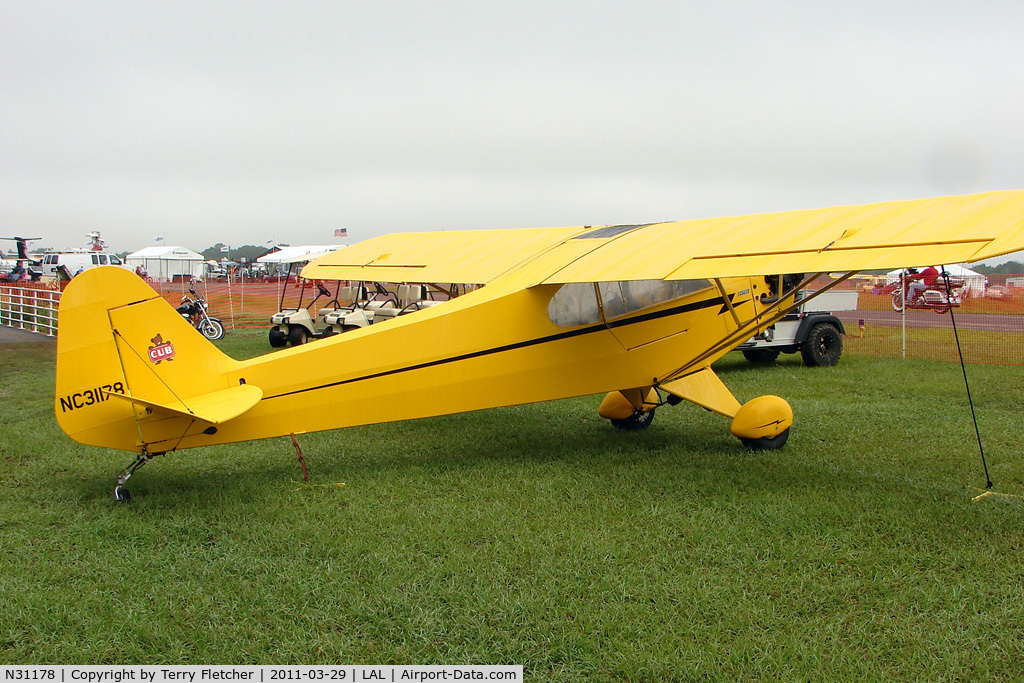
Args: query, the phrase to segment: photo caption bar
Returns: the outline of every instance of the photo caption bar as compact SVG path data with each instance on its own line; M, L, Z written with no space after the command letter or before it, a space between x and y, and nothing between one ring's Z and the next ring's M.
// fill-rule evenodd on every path
M358 665L320 666L311 665L281 666L246 665L230 666L84 665L34 666L2 665L0 669L0 683L230 683L234 682L263 683L372 683L426 683L438 681L496 681L519 683L523 682L523 665L469 665L461 666L441 665L405 666L399 665L377 666Z

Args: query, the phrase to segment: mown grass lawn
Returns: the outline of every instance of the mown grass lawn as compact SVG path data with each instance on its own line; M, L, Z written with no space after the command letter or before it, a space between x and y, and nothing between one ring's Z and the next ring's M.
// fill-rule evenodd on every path
M199 663L524 664L528 680L1018 680L1024 660L1024 499L1001 497L971 502L984 481L958 365L846 356L837 368L811 370L789 356L773 367L752 367L735 354L716 366L741 401L772 392L790 399L798 419L788 444L780 453L750 454L729 435L727 420L690 405L661 409L650 430L620 434L595 415L599 396L300 437L314 485L304 487L291 443L285 438L185 452L156 459L131 480L132 503L113 503L113 478L131 459L130 455L77 445L62 435L53 419L53 345L0 345L0 411L0 663ZM1020 448L1024 368L970 366L970 375L992 477L1001 493L1024 494ZM236 358L265 351L263 332L231 333L221 346Z

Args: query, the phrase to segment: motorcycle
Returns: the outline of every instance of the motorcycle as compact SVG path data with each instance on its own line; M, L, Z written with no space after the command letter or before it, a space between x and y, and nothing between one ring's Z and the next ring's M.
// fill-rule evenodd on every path
M193 297L183 296L180 305L175 309L209 340L220 340L224 335L225 331L222 322L217 318L208 315L208 306L205 300L195 292L194 288L190 287L189 291Z
M933 310L938 314L946 313L952 307L960 307L963 299L964 289L966 282L964 278L951 277L945 278L940 276L937 282L924 291L916 294L913 300L906 302L906 296L911 280L905 279L893 285L891 306L895 312L903 312L904 308L922 310ZM946 283L948 279L948 294Z

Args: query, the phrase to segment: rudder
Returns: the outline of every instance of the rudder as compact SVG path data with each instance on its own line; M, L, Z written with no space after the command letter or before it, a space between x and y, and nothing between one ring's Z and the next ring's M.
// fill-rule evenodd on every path
M111 399L110 394L141 397L154 404L178 404L191 398L227 389L238 384L230 378L238 363L217 349L137 275L116 266L90 269L75 277L63 293L58 318L55 414L63 432L80 443L138 452L157 442L162 444L205 427L203 422L178 415L163 414L137 403Z

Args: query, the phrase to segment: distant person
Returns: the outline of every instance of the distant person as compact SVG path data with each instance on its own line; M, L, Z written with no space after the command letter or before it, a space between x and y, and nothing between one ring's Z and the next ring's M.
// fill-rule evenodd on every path
M907 296L907 303L912 304L918 293L933 287L938 283L939 272L934 266L930 266L921 271L916 273L915 269L910 269L911 274L909 279L911 280Z
M79 266L79 267L74 274L73 277L77 277L79 275L83 272L84 272L84 266Z
M9 281L19 281L25 278L25 270L22 260L17 260L15 267L11 271L9 277Z
M143 279L146 279L147 273L144 267L140 264L135 270L136 275Z

